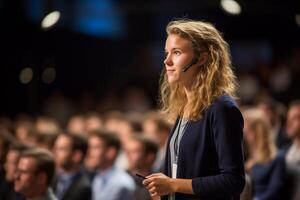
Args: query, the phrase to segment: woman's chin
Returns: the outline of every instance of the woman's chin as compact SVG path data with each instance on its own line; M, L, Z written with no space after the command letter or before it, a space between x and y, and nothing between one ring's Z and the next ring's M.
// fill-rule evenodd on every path
M178 82L178 79L174 77L168 77L168 83L170 84L174 84Z

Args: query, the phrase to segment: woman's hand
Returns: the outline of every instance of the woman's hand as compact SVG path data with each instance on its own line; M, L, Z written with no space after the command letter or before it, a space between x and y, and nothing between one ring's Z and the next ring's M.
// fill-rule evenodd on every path
M161 200L160 196L153 196L155 197L151 197L151 200Z
M174 181L172 181L176 179L173 179L161 173L157 173L147 176L146 178L143 182L143 183L148 190L151 196L151 197L156 199L157 197L170 194L175 192L174 185Z

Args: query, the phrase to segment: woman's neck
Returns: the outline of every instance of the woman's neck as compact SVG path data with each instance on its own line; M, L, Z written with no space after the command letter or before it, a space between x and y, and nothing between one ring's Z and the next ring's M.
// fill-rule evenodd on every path
M184 88L185 92L188 102L186 103L189 103L191 101L192 97L193 93L192 95L192 89L191 88L193 87L187 87L185 86Z
M188 118L190 110L189 111L190 107L190 104L192 100L194 93L193 95L192 86L190 85L185 85L184 88L185 93L187 100L187 102L184 108L183 114L183 118Z

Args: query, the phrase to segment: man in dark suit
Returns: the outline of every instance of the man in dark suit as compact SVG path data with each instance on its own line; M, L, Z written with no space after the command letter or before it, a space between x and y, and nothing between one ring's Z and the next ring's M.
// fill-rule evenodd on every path
M89 178L82 168L82 164L87 150L87 142L84 137L79 135L73 134L64 133L59 135L55 142L54 148L54 152L57 169L57 176L54 182L54 189L55 193L59 200L87 200L91 199L91 186Z
M21 194L18 193L14 191L14 180L17 170L17 165L21 155L23 151L24 151L30 148L29 147L20 143L11 143L11 144L8 149L6 156L6 160L4 165L5 171L5 179L3 183L4 184L0 186L1 190L0 199L4 199L17 200L23 199L21 195Z
M24 151L21 155L17 165L17 169L14 178L14 190L24 196L26 200L57 200L50 187L50 184L54 175L55 169L54 159L52 154L47 150L39 148L31 148L31 149Z

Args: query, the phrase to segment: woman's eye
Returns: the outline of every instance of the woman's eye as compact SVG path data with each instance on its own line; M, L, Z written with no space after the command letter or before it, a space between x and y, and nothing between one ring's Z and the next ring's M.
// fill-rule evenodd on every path
M174 51L174 55L180 55L180 52L178 51Z

